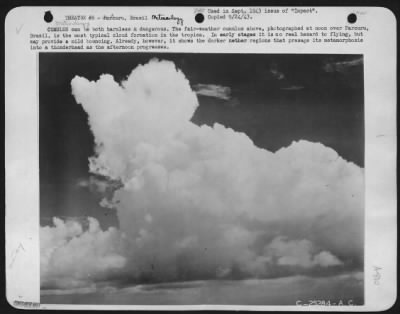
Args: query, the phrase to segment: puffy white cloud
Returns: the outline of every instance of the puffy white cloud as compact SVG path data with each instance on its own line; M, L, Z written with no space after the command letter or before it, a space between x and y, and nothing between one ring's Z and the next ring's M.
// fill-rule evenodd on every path
M275 258L278 265L293 266L308 268L316 266L325 267L342 265L343 264L337 257L326 251L322 251L316 254L314 253L315 249L312 242L306 239L298 240L289 240L283 237L276 237L265 249L265 255Z
M133 281L167 281L262 276L272 276L278 266L296 265L304 268L342 266L362 257L363 243L363 169L343 159L333 150L321 144L301 140L273 153L257 147L248 136L216 123L213 127L195 125L190 120L198 105L196 96L185 77L172 62L153 60L147 64L138 66L125 81L119 84L109 75L102 75L98 81L90 82L84 78L76 77L71 82L73 94L88 114L90 127L95 137L96 153L90 160L89 166L92 173L122 182L114 192L112 202L118 210L121 231L112 230L83 233L75 224L67 228L58 221L55 229L45 229L44 236L51 230L61 242L44 242L44 283L54 276L66 276L75 272L77 260L83 264L78 273L90 272L96 274L117 268ZM119 245L120 232L126 235L123 246ZM52 267L56 260L62 267ZM57 253L47 247L58 247ZM115 249L124 247L123 253ZM291 240L284 240L287 235Z
M343 261L342 263L337 257L333 255L329 252L325 251L322 251L313 257L313 263L322 267L336 266L343 265Z
M71 81L72 91L77 101L81 104L89 116L89 122L91 129L95 135L96 147L99 157L91 159L90 165L92 172L104 175L113 178L124 178L128 175L132 176L130 167L136 156L135 151L138 146L145 145L156 146L182 130L189 121L198 105L196 95L191 91L189 83L183 74L175 69L172 63L153 61L144 66L140 65L131 73L128 79L120 84L114 81L112 75L103 74L97 82L91 82L81 77L76 77Z
M126 262L126 258L119 254L124 251L123 246L122 236L120 232L114 228L110 228L106 231L102 231L97 220L93 218L89 217L87 230L84 230L80 222L72 221L64 221L54 217L54 227L47 226L41 228L40 232L41 248L41 283L42 287L74 288L82 288L88 286L94 281L108 278L106 273L124 267Z

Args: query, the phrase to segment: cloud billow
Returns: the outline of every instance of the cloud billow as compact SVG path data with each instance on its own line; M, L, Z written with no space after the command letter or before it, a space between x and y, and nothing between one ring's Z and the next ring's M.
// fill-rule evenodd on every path
M131 283L137 283L211 279L265 278L288 274L334 271L339 272L361 264L363 251L363 194L364 170L356 165L343 159L332 149L321 144L300 140L274 153L257 147L248 136L217 123L212 127L206 125L198 126L190 121L198 105L197 97L184 75L172 62L153 60L135 68L126 80L119 84L109 75L103 75L95 82L77 76L71 81L72 92L76 100L88 114L90 128L95 137L96 153L89 161L90 173L121 182L106 205L117 209L121 229L99 230L92 226L92 231L82 231L78 225L68 225L57 220L55 226L42 228L44 240L57 235L57 242L45 240L42 244L42 284L66 288L83 287L106 280L128 278ZM71 246L86 253L87 260L70 253ZM74 273L74 279L66 279L68 273ZM55 267L54 260L64 261ZM106 240L100 243L96 237Z

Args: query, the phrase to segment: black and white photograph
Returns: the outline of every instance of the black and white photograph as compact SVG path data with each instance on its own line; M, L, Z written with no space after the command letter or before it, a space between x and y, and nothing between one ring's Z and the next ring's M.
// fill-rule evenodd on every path
M198 305L204 304L237 305L306 305L312 300L333 305L364 305L364 71L363 55L337 54L241 54L231 53L39 53L39 104L40 252L40 302L44 304Z

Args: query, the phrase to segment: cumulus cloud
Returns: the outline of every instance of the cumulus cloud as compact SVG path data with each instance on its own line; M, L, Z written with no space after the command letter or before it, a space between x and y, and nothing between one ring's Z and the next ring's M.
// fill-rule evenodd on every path
M126 258L120 254L123 252L122 234L114 228L110 228L106 231L102 231L97 220L93 218L89 217L87 230L85 230L80 222L71 220L67 222L57 218L53 219L54 227L47 226L40 229L41 251L41 286L46 289L57 288L86 288L95 282L107 278L107 274L123 267L126 262Z
M55 220L56 226L42 228L42 270L42 285L80 286L102 280L112 275L135 283L224 278L275 277L279 268L286 269L288 265L309 269L318 268L346 267L358 259L362 259L363 241L363 169L341 158L334 150L319 143L299 141L274 153L257 147L248 136L219 124L198 126L189 121L199 104L196 95L182 72L176 69L172 62L152 60L147 64L137 66L125 81L118 83L109 75L102 75L97 82L76 76L71 83L73 95L88 114L90 127L95 137L96 153L89 161L89 169L91 173L119 183L111 198L104 201L103 206L114 204L118 212L120 230L110 229L102 232L92 219L92 227L84 231L76 225ZM77 284L65 282L72 275Z
M266 248L265 255L275 258L278 265L297 266L305 268L308 268L316 266L325 267L342 265L343 263L336 257L329 252L325 251L322 251L316 254L312 253L315 249L309 240L289 240L283 237L276 237Z
M319 266L323 267L336 266L343 265L343 261L342 263L337 257L333 255L329 252L325 251L321 251L321 252L314 256L313 260L313 264L319 265Z
M197 84L193 86L193 88L196 93L196 94L206 96L218 98L225 100L229 100L231 96L231 90L229 87L212 84Z

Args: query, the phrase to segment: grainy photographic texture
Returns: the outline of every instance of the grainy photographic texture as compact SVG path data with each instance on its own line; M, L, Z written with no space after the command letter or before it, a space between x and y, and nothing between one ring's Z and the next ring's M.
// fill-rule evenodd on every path
M40 192L41 303L174 305L187 304L296 305L314 300L347 305L364 304L364 96L362 55L261 54L45 53L39 53Z

